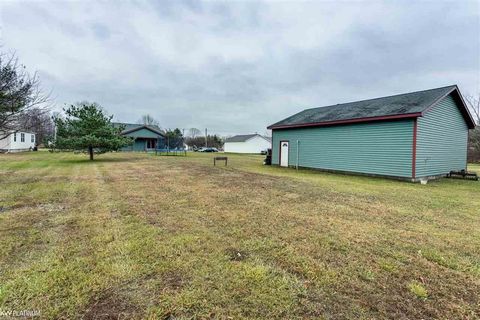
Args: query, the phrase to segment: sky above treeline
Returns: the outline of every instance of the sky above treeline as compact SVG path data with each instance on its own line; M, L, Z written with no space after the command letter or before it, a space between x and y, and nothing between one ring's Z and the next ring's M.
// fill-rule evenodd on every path
M137 122L143 114L149 114L158 120L163 128L197 128L222 135L264 133L267 126L303 109L457 84L464 95L480 93L480 1L450 2L439 1L271 2L243 1L230 2L210 1L85 1L71 2L49 1L1 1L0 6L0 42L2 52L14 52L30 72L38 71L44 90L51 91L57 108L79 101L95 101L111 113L116 121Z

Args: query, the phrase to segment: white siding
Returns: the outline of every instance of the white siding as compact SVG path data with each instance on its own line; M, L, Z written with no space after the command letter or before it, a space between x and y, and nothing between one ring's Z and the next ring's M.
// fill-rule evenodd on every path
M259 153L264 150L271 148L271 143L262 137L256 136L244 142L225 142L224 149L225 152L236 153Z
M15 134L11 134L6 138L0 141L0 150L9 152L22 151L29 150L34 147L36 143L36 139L35 134L31 133L23 132L17 132L15 140ZM22 141L22 133L24 136L24 141ZM32 134L35 140L32 142Z

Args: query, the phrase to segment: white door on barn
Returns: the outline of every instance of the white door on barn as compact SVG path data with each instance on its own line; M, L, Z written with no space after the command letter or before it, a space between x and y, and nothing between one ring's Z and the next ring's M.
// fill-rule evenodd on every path
M284 167L288 167L289 151L289 142L287 141L281 141L280 144L280 166Z

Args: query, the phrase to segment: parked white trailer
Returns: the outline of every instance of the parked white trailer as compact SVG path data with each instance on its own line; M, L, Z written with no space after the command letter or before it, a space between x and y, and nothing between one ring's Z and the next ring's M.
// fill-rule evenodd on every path
M250 134L248 135L237 135L233 137L226 139L224 146L224 151L231 153L248 153L257 154L271 147L271 138L267 137L257 134Z
M27 151L31 150L35 147L36 143L36 137L34 133L19 131L10 134L5 138L0 140L0 152L16 152Z

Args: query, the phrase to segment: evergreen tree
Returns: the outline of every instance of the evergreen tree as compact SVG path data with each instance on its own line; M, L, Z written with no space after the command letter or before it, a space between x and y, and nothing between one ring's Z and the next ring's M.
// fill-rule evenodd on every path
M64 110L66 114L66 118L58 117L54 120L57 128L55 147L59 149L65 149L84 150L88 152L91 160L93 160L94 152L98 153L102 153L110 151L116 151L123 147L132 143L132 138L120 136L120 132L125 128L119 127L114 127L111 121L113 117L106 115L104 111L98 104L94 103L83 102L75 105L71 105L69 108Z

